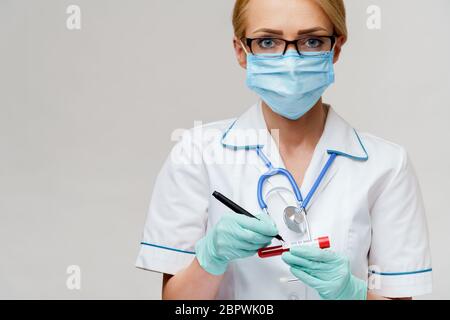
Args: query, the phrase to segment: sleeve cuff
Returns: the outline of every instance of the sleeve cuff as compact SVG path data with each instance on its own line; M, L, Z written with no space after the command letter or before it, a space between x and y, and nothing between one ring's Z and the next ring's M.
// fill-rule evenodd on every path
M165 273L174 275L189 265L195 257L195 253L194 252L182 250L174 248L166 247L154 244L142 242L140 248L140 250L135 265L138 268L161 273Z
M370 292L379 295L390 298L411 297L428 294L432 292L432 269L427 269L419 272L411 273L369 273L368 286Z

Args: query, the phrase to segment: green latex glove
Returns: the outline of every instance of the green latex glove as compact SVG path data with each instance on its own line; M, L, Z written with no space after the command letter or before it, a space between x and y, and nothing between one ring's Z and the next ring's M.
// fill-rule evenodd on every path
M212 274L217 275L223 274L226 270L229 261L254 255L257 250L270 244L273 237L277 235L278 231L274 222L267 214L258 215L256 219L234 213L229 213L222 216L216 225L201 239L197 243L195 248L197 260L203 269Z
M350 264L347 258L328 250L324 250L314 247L294 247L288 252L283 253L282 258L291 268L291 272L300 280L307 285L315 289L323 299L332 300L367 300L367 283L351 274Z

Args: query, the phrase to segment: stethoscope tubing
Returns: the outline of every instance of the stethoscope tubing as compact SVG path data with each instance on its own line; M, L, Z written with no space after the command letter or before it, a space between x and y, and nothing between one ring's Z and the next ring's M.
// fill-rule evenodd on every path
M256 151L258 155L263 161L268 169L268 171L261 176L258 181L257 190L257 196L259 205L261 209L267 210L267 205L264 199L263 194L263 188L264 184L269 178L279 174L285 176L288 180L294 192L296 198L301 209L303 209L306 214L306 209L312 197L318 188L324 177L334 161L338 155L335 153L330 153L329 152L330 156L313 185L311 189L308 193L305 199L303 199L300 189L294 178L291 173L287 170L283 168L274 168L270 161L260 148L257 148Z

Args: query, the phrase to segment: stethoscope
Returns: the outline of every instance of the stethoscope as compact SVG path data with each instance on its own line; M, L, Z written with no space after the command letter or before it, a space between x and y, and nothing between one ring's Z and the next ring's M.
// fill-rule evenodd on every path
M287 170L283 168L275 168L267 157L262 151L261 148L256 148L255 150L268 169L269 170L259 178L257 189L257 196L259 205L266 214L269 214L263 194L263 187L265 182L271 177L278 175L286 176L294 192L296 200L296 206L287 206L284 210L283 215L283 219L288 229L307 237L308 240L312 241L306 208L328 170L338 155L335 153L329 153L330 155L328 160L324 166L305 199L303 199L300 189L291 173ZM282 187L278 187L269 191L266 195L266 199L269 194L277 189L286 189Z

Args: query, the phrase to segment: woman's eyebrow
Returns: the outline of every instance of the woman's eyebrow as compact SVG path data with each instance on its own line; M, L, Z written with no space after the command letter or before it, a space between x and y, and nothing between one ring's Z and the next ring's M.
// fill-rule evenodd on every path
M314 28L307 29L301 30L299 30L297 34L299 35L306 34L318 31L328 31L325 28L321 27L316 27Z
M262 32L272 34L283 35L283 31L282 30L278 30L266 28L262 28L258 29L252 32L255 32L253 33Z
M261 28L256 30L252 32L254 33L263 32L263 33L279 35L283 35L283 31L281 30L272 29L268 28ZM297 34L299 35L306 34L318 31L328 31L324 28L322 27L314 27L314 28L299 30Z

